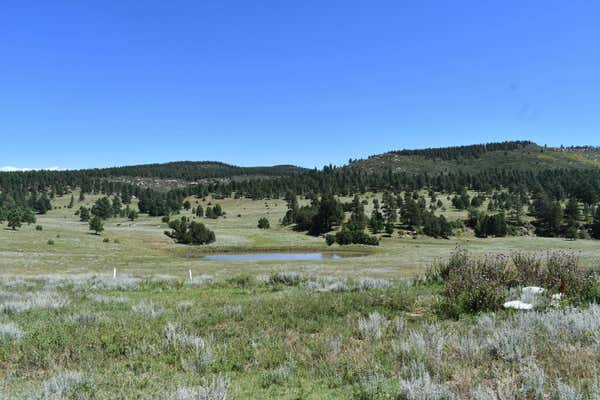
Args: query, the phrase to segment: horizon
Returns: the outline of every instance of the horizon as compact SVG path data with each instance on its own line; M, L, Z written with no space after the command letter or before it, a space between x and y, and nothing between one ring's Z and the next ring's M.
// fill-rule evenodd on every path
M467 145L478 143L526 140L555 147L581 145L599 146L600 77L596 73L600 58L595 41L600 31L594 17L600 12L600 5L505 2L496 4L465 3L463 7L441 6L432 2L409 5L386 1L366 5L361 2L282 4L275 1L254 5L233 1L200 4L183 0L171 5L155 1L106 4L73 4L62 2L32 6L9 0L0 19L4 40L0 45L4 59L0 66L0 109L3 146L0 169L81 169L169 162L175 160L213 160L239 166L263 166L289 164L311 169L396 150Z
M0 173L5 172L19 172L42 171L71 171L95 169L117 168L138 166L159 164L160 165L175 163L220 163L236 167L249 168L274 167L277 166L290 166L303 168L307 169L320 168L316 167L311 168L293 164L252 165L242 165L216 160L168 160L160 162L147 162L139 164L128 164L118 165L98 166L83 168L64 168L56 166L37 168L21 168L13 166L0 166ZM485 143L472 143L462 145L426 148L426 147L408 149L406 148L389 150L385 152L377 154L373 154L351 160L356 161L365 160L371 157L398 151L409 150L440 149L480 145L487 145L499 142L487 142ZM558 146L537 143L530 140L531 144L544 147L551 149L574 149L591 148L598 149L600 146L582 144L564 145L562 144ZM321 167L329 166L340 167L348 165L350 160L339 165L335 164L326 164ZM523 138L523 141L529 141Z

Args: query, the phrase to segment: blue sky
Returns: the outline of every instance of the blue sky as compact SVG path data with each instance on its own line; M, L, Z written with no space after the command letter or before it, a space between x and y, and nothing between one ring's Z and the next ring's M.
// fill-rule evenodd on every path
M218 160L241 165L264 165L289 163L310 167L337 163L395 149L444 146L526 138L547 145L600 144L600 23L600 3L587 1L434 1L143 1L59 1L29 2L3 1L0 25L0 166L82 168L177 160Z

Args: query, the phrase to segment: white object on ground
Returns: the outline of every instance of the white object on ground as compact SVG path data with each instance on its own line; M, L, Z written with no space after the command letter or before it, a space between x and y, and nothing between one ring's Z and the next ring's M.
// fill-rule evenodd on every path
M519 300L514 300L516 301L509 301L503 304L504 308L510 308L520 310L529 310L533 309L533 305L528 303L523 302Z

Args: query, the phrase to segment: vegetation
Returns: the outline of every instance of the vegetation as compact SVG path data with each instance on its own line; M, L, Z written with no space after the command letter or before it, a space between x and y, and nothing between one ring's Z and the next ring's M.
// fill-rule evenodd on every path
M199 245L208 244L214 242L216 238L214 232L206 228L204 224L193 221L189 223L186 217L181 217L181 219L169 222L169 228L173 231L165 231L165 235L173 239L178 243L185 244Z
M260 218L257 225L259 229L269 229L270 227L270 223L268 219L264 217L263 217L261 218Z
M0 371L0 398L107 398L414 399L598 399L598 346L600 283L597 269L600 220L597 148L550 149L524 141L498 144L399 152L319 170L257 171L245 175L227 167L194 165L185 163L102 170L25 172L0 174L0 243ZM337 253L316 261L224 261L204 257L213 253L274 252ZM529 311L507 309L507 302L531 306ZM173 188L160 180L181 179Z

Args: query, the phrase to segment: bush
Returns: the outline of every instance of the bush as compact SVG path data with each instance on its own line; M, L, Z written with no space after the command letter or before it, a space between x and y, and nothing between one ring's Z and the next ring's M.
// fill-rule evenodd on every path
M334 244L336 240L335 236L331 234L327 234L325 237L326 243L329 247L330 246Z
M208 244L214 242L216 238L214 232L207 228L206 228L204 224L193 221L190 224L184 216L179 220L170 221L169 226L172 230L171 232L165 230L165 235L175 240L177 243L197 245Z
M53 239L49 239L47 242L48 245L54 245L55 243Z
M261 229L268 229L270 228L270 224L267 218L263 217L259 219L258 224L258 228Z
M425 274L428 282L442 282L444 286L444 294L446 298L437 304L437 311L447 316L456 316L462 312L473 313L499 309L506 299L506 295L511 288L538 285L542 286L550 293L563 293L572 303L591 302L600 299L600 283L596 272L583 270L579 267L577 257L571 253L559 252L549 253L545 259L530 255L518 253L509 258L501 255L489 256L479 259L472 259L465 250L459 249L451 257L447 263L436 262Z
M37 225L35 229L37 230L35 231L41 231L43 230L43 226L41 225Z

